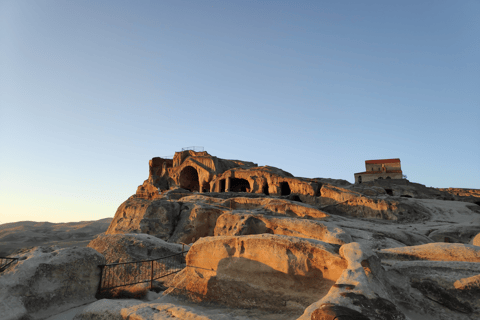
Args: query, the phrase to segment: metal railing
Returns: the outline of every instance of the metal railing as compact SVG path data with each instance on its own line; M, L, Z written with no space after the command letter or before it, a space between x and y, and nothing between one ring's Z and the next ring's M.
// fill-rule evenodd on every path
M4 257L0 257L0 273L7 269L8 267L18 260L20 259L18 258Z
M185 268L185 260L184 255L186 252L182 250L183 252L156 259L117 263L99 265L101 271L101 275L97 293L100 293L115 288L137 284L141 283L150 282L150 289L153 289L153 281L167 276L172 274L177 273Z
M204 147L202 146L189 146L191 147L186 147L182 148L181 152L182 151L191 150L197 152L202 152L204 151Z

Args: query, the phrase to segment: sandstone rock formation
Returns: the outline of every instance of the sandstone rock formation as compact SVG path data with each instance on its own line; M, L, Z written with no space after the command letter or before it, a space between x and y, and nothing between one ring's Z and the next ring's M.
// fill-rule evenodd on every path
M336 251L339 247L320 241L316 240L269 234L260 235L207 237L199 240L192 246L187 256L187 267L175 277L173 286L167 292L171 294L186 294L192 299L202 301L215 301L240 307L285 308L303 308L322 297L339 277L346 265L346 261L340 257Z
M100 277L100 271L97 265L106 263L104 257L92 248L76 248L76 247L61 249L49 247L37 247L18 256L20 260L1 274L0 279L0 315L3 320L36 319L43 319L48 316L79 305L94 301Z
M219 303L233 308L237 307L289 314L285 319L332 319L347 316L360 319L390 320L397 319L480 319L480 262L479 258L480 208L477 203L479 193L474 190L437 189L404 180L375 181L354 185L342 180L295 177L280 169L268 166L259 167L253 162L220 159L205 153L188 150L176 153L173 159L153 158L149 164L149 176L133 195L119 207L105 237L118 237L125 233L130 237L156 237L168 243L193 243L186 259L187 267L170 282L165 297L187 297L186 301ZM142 312L156 308L159 314L168 309L149 301L148 305L122 306L116 314L131 314L139 317ZM246 319L262 319L257 314Z
M301 219L286 217L277 217L261 214L247 214L235 213L224 213L217 219L214 234L216 236L232 235L236 236L240 235L261 234L267 233L292 236L303 238L315 239L334 244L342 244L352 242L351 236L343 230L328 222L305 219Z

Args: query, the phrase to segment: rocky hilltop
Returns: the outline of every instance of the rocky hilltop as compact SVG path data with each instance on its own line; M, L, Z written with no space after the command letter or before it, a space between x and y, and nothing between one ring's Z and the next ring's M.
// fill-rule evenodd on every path
M332 319L343 314L355 315L362 319L476 319L480 317L480 248L474 238L480 231L480 194L478 190L429 188L403 179L376 181L360 184L351 184L347 181L321 178L300 178L278 168L267 166L259 167L253 162L220 159L207 153L188 150L176 153L173 159L152 158L149 163L149 176L133 195L119 207L106 234L145 233L169 242L193 244L187 256L187 268L176 276L166 293L186 297L192 301L221 303L230 307L253 308L298 313L293 319Z
M106 231L113 218L107 218L95 221L87 221L63 223L38 222L30 221L23 221L12 223L0 224L0 257L4 256L8 256L21 249L31 248L37 246L57 246L61 248L73 246L80 246L84 247L99 234Z
M166 290L152 301L103 299L90 305L75 316L76 320L97 319L219 319L310 320L357 319L383 320L424 319L480 319L480 190L430 188L404 179L376 181L353 185L347 181L323 178L301 178L275 167L258 165L247 161L221 159L202 152L187 150L175 154L174 159L154 158L149 161L149 176L133 195L120 205L106 232L90 242L87 249L95 249L108 263L155 258L181 251L182 244L189 244L185 268L164 283ZM99 276L92 271L92 278Z

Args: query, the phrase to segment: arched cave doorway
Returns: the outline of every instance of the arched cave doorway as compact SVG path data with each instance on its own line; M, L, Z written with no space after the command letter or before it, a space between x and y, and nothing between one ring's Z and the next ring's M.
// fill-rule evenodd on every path
M298 202L302 202L299 196L297 195L292 195L290 198L290 200Z
M180 184L180 187L191 191L199 191L199 179L197 170L191 166L187 166L181 171L179 180Z
M263 186L262 191L265 195L269 195L269 187L267 182L265 182L265 184Z
M202 185L202 192L210 192L210 184L208 182L204 181Z
M358 183L361 184L362 182L362 176L359 176L358 179Z
M221 179L219 182L219 192L225 192L226 184L226 183L225 179Z
M387 176L386 179L391 179L391 177L389 176Z
M245 179L237 178L230 178L230 192L249 192L250 190L250 186L249 182Z
M289 195L291 192L291 190L289 186L288 182L281 182L280 184L280 188L281 194L282 196L287 195Z

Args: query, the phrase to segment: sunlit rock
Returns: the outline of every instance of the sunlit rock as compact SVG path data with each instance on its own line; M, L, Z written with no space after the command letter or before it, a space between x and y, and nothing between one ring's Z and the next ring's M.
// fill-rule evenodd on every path
M187 267L175 277L173 286L166 292L171 294L184 295L195 301L216 301L227 305L241 307L282 308L302 308L325 295L341 274L346 267L346 261L340 257L336 251L338 247L316 240L266 234L243 236L223 236L202 238L193 245L187 256Z
M94 301L100 278L100 270L97 266L105 263L104 257L94 249L88 248L79 248L75 247L60 249L50 247L37 247L18 256L20 260L1 274L0 279L0 316L2 320L35 319L42 319L70 308Z

